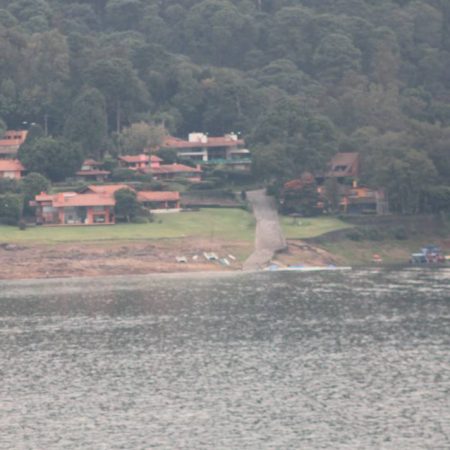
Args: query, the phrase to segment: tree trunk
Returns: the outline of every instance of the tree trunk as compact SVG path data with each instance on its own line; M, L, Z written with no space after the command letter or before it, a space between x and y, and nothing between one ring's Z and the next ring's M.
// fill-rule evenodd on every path
M120 100L117 100L116 111L116 129L117 133L120 133L121 127L121 115L120 104Z

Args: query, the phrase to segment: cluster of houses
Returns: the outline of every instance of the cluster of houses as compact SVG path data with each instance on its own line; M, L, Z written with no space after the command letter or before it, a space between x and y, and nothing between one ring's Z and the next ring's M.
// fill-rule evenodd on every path
M129 185L118 183L114 184L90 184L80 192L62 192L54 194L40 193L31 203L36 212L36 223L44 225L76 225L115 224L114 208L116 203L115 194L119 189L128 189L136 192L136 198L142 207L154 213L180 211L180 193L175 191L137 191ZM151 153L150 149L144 149L141 155L123 155L118 157L118 167L149 175L156 180L164 180L183 179L193 183L202 181L202 166L223 164L239 171L250 171L251 159L249 150L243 148L245 142L233 133L218 137L211 137L203 133L190 133L187 141L167 135L159 148L175 150L178 158L191 160L196 166L177 163L167 164L159 157ZM8 130L0 141L0 178L5 178L19 180L26 169L17 158L18 148L26 141L27 130ZM112 172L102 169L103 163L92 159L86 159L76 174L77 179L89 183L106 183Z
M334 186L336 190L335 194L338 204L338 211L343 214L384 214L388 213L388 204L384 189L373 189L366 186L360 186L358 181L360 178L360 155L355 152L342 152L335 155L330 161L325 172L314 175L305 172L299 179L289 181L284 186L284 190L283 194L287 199L289 192L303 189L307 184L313 184L317 186L317 191L319 199L317 206L318 210L323 211L328 203L326 181L331 179L336 181Z
M187 140L182 139L171 136L166 136L161 144L157 149L171 149L175 151L179 159L194 161L195 167L189 165L176 163L164 164L163 160L150 151L155 149L143 149L143 153L139 155L123 155L118 158L119 167L130 169L142 173L151 174L155 180L170 180L176 178L183 178L193 182L201 182L202 167L222 165L232 168L233 170L251 172L251 155L249 150L244 148L245 142L234 133L230 133L220 137L210 137L204 133L190 133ZM17 158L18 148L24 143L28 132L24 130L8 130L0 141L0 178L20 179L25 169ZM76 174L78 179L89 182L105 182L112 173L102 169L102 163L88 158Z
M175 151L179 160L190 160L191 165L176 163L167 164L154 153L155 149L143 149L142 153L137 155L123 155L118 157L118 167L144 174L150 174L154 180L168 181L181 178L193 183L201 182L203 167L220 165L242 172L251 172L251 155L244 142L237 134L231 133L218 137L210 137L204 133L190 133L186 140L166 135L158 149L171 149ZM86 159L76 174L76 178L90 184L81 192L63 192L56 194L40 193L32 203L36 210L36 219L38 224L73 225L115 224L115 192L120 189L135 189L125 184L105 184L112 173L102 168L103 164L92 159ZM360 157L358 153L338 153L332 158L325 172L313 175L305 172L299 179L289 181L284 186L285 199L290 192L299 192L310 184L316 186L319 198L318 209L324 210L327 196L326 180L334 179L339 212L351 214L387 214L387 201L383 190L358 185L360 174ZM24 142L27 136L27 130L8 130L0 141L0 178L20 179L26 169L17 158L18 149ZM140 191L135 193L140 204L152 212L175 212L180 210L180 193L172 191Z

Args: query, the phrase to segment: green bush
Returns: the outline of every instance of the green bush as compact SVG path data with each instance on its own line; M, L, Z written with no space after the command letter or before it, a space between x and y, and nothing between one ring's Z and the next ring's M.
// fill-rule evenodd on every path
M0 223L8 225L17 225L21 217L23 201L23 197L19 195L11 194L7 194L3 195L0 195Z
M355 241L359 241L363 240L363 235L360 230L356 229L352 229L354 230L351 230L346 233L346 237L350 240Z
M395 239L398 240L406 240L408 237L408 233L407 229L403 226L398 226L392 230L392 234Z
M0 178L0 194L13 193L19 193L20 191L20 183L13 179L4 178Z
M364 230L364 236L367 240L374 241L379 241L383 240L385 236L383 232L378 229L374 228L368 228Z

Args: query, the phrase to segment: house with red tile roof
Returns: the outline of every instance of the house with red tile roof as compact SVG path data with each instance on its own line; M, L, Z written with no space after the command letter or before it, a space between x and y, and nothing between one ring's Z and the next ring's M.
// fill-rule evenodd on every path
M284 184L282 199L284 203L287 199L298 203L302 196L294 194L301 194L302 190L309 184L317 183L317 191L319 198L317 205L317 209L322 211L331 210L345 214L384 214L388 213L388 203L383 189L371 188L359 185L360 169L360 155L355 152L342 152L333 156L329 162L325 171L317 174L315 176L309 173L305 173L298 179L291 180ZM327 186L327 180L334 180L334 186Z
M137 199L140 204L144 207L155 213L170 212L176 212L180 211L180 192L164 191L141 191L137 193Z
M0 178L16 179L17 180L21 178L22 174L25 169L19 160L13 159L0 159Z
M0 158L16 158L19 147L24 143L28 134L28 130L7 130L4 134L0 140Z
M36 207L36 223L44 225L88 225L115 224L114 208L115 204L115 192L122 189L127 189L137 192L131 187L124 184L111 184L109 185L89 185L82 193L72 192L64 192L56 194L40 193L30 205ZM141 205L154 213L165 212L175 212L180 211L180 192L162 191L139 191L136 198Z
M115 202L114 198L109 195L101 194L81 194L74 192L63 192L51 195L44 193L36 196L32 205L36 207L36 220L38 224L69 225L96 225L115 224L114 210Z
M201 175L202 171L199 164L196 168L183 164L174 163L172 164L164 164L162 159L155 155L148 155L142 154L140 155L126 155L119 157L119 163L122 167L141 172L150 174L157 180L166 180L176 178L185 178L193 182L197 182L201 181Z
M230 133L220 137L211 137L204 133L190 133L187 140L185 140L171 136L167 136L163 141L161 148L167 148L176 150L178 157L183 158L190 159L202 165L217 165L222 164L237 170L249 171L251 167L251 155L249 150L244 148L245 142L234 133Z
M100 168L102 164L101 162L98 162L92 159L86 159L83 163L81 168L76 174L79 179L83 181L94 181L103 182L110 175L111 171L101 170Z
M92 193L104 195L108 195L114 197L115 192L122 189L127 189L135 191L133 188L126 184L116 183L118 184L96 185L90 185L85 188L82 193Z
M155 165L147 169L146 172L151 174L156 180L168 180L176 178L184 178L192 182L200 182L201 180L202 169L199 164L195 168L184 164L174 163L172 164L163 164Z
M120 167L126 168L132 170L143 170L147 168L150 164L150 156L143 154L137 155L124 155L118 157Z

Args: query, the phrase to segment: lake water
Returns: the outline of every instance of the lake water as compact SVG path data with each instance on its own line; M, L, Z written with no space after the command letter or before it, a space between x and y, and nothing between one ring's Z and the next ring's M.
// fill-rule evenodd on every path
M0 282L0 449L269 449L450 449L450 270L408 270L393 271L371 270L318 273L267 273L228 275L151 276L9 282Z

